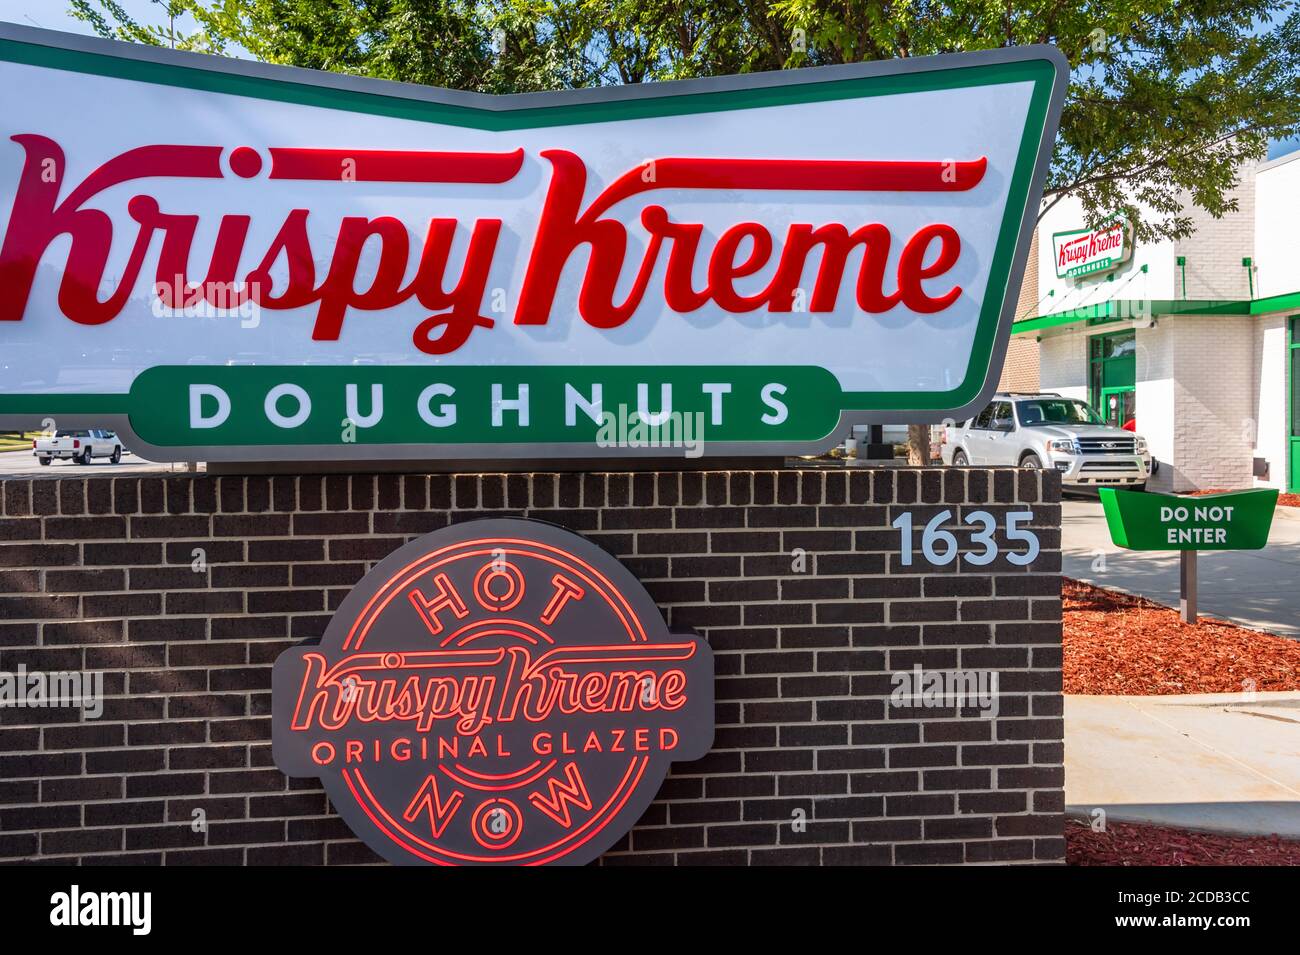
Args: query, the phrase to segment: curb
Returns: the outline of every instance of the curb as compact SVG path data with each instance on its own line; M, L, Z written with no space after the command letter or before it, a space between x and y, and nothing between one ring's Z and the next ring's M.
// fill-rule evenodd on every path
M1275 702L1300 701L1300 690L1267 691L1218 693L1125 695L1117 694L1063 694L1066 698L1089 700L1141 701L1155 701L1162 705L1216 706L1225 705L1265 706Z
M1151 826L1225 836L1246 838L1273 837L1293 842L1300 841L1300 830L1293 832L1264 831L1258 827L1246 827L1229 824L1201 823L1191 823L1181 820L1173 821L1167 818L1152 818L1168 807L1155 804L1149 807L1138 805L1100 805L1087 807L1067 804L1064 813L1067 818L1088 824L1092 822L1092 813L1099 809L1104 812L1106 822ZM1152 813L1143 812L1148 807Z

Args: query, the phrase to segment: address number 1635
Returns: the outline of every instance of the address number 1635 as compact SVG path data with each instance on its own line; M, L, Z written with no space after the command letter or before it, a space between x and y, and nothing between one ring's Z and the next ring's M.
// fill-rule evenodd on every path
M930 565L945 566L958 558L959 544L956 535L942 526L952 519L952 512L946 509L934 515L921 532L921 554ZM988 511L978 510L966 514L966 522L974 531L971 537L972 551L960 555L970 565L983 566L992 563L999 555L999 545L994 536L998 529L998 519ZM1033 520L1033 512L1028 510L1006 512L1005 517L1005 538L1013 544L1023 543L1025 548L1006 553L1006 560L1015 566L1027 566L1040 554L1040 541L1034 530L1021 526ZM891 525L901 531L901 564L908 567L914 562L914 515L909 511L899 515Z

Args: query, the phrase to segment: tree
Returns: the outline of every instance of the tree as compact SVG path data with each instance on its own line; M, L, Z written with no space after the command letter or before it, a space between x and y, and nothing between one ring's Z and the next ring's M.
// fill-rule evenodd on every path
M224 44L218 39L214 40L201 31L185 33L177 29L177 20L189 12L190 6L185 0L151 0L167 20L167 26L142 24L130 16L116 0L71 0L70 12L75 17L87 23L102 37L198 52L223 52Z
M925 424L913 424L908 426L908 464L912 466L924 467L931 465L931 453L930 426Z
M640 82L1048 43L1061 48L1074 70L1046 187L1044 210L1068 194L1081 199L1092 224L1138 199L1149 211L1129 207L1141 239L1185 236L1191 227L1183 208L1190 202L1218 216L1237 209L1229 195L1241 162L1263 158L1269 140L1300 134L1300 15L1293 0L966 0L938 4L929 0L302 0L154 0L174 18L187 12L200 28L181 37L131 21L116 0L71 0L73 12L104 36L218 52L238 46L269 62L490 92L526 91Z
M1264 158L1268 142L1300 133L1300 15L1293 0L954 0L574 0L165 0L166 7L190 13L201 28L177 44L219 52L234 43L266 61L490 92L520 91L653 81L1049 43L1061 48L1073 70L1039 217L1065 196L1078 196L1092 227L1122 208L1142 240L1183 237L1191 231L1190 204L1219 217L1238 208L1230 194L1242 163ZM131 22L114 0L72 0L74 12L104 35L160 45L166 34Z
M244 51L265 62L452 88L493 93L538 91L592 85L594 73L582 53L584 43L573 31L583 18L576 6L554 6L545 0L513 0L496 4L464 0L157 0L175 18L191 19L197 27L189 33L175 33L176 48L215 53ZM103 37L168 46L166 29L142 25L124 12L117 0L70 0L72 13Z

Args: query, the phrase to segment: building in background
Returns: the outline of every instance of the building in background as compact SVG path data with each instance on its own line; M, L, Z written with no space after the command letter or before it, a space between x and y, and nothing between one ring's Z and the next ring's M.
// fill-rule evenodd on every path
M1032 393L1040 390L1039 362L1039 348L1034 336L1013 335L1010 340L998 387L1000 392L1019 392ZM1038 231L1034 231L1021 287L1015 323L1036 316L1038 303L1039 245Z
M1002 382L1007 389L1052 391L1086 400L1109 422L1130 427L1146 437L1161 468L1148 487L1176 491L1263 486L1300 491L1300 228L1300 155L1299 151L1244 169L1234 193L1240 209L1219 219L1189 205L1196 231L1186 239L1137 244L1123 219L1089 231L1080 203L1067 198L1051 209L1039 224Z

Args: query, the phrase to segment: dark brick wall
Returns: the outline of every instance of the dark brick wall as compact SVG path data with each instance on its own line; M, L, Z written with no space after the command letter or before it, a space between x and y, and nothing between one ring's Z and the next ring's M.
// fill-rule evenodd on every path
M310 477L86 476L4 481L0 529L0 670L103 670L108 698L101 719L82 721L78 710L0 708L0 859L160 863L355 863L375 860L330 811L316 781L288 781L271 763L269 722L271 662L290 643L321 634L332 609L372 564L409 538L461 519L511 514L551 520L594 538L641 578L673 624L705 633L716 653L717 728L715 750L699 763L678 765L645 817L605 862L852 863L1060 862L1064 856L1058 480L1035 472L884 469L611 474L367 475ZM1030 506L1044 552L1031 573L1000 558L990 567L901 565L895 516L911 509L919 528L945 505L957 513L982 508L996 514ZM997 670L1003 695L996 720L946 710L891 708L891 672L927 667ZM207 814L207 832L192 830L195 809ZM193 570L195 548L205 552L206 570ZM805 572L793 571L796 548L805 552Z

